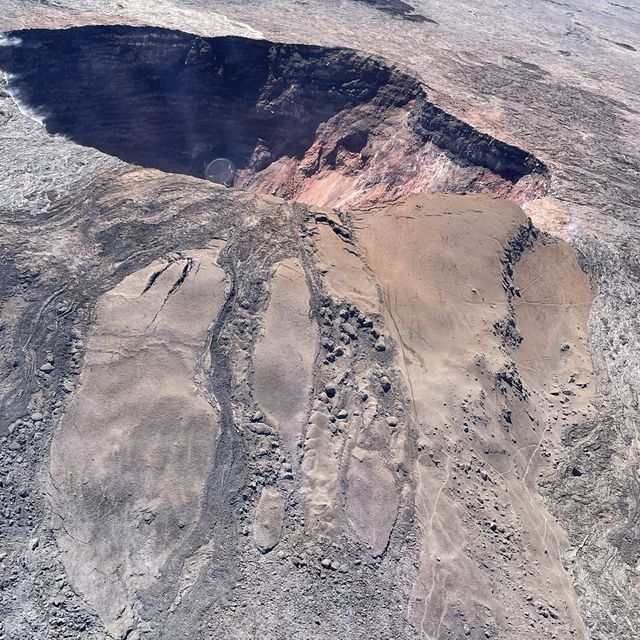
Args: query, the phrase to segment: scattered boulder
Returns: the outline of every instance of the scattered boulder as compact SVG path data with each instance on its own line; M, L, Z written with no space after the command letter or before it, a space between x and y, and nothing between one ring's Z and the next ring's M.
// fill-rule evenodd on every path
M341 329L350 339L355 340L357 339L357 330L349 322L345 322L341 324Z

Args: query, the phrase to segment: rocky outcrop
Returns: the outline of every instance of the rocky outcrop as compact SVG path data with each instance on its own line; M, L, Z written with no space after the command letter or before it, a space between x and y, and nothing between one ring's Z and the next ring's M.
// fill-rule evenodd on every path
M463 162L487 168L494 173L514 183L529 174L536 173L546 177L548 173L544 164L528 153L475 130L467 124L445 112L431 103L424 94L420 94L415 107L409 117L409 125L423 140L432 142L437 146L448 151L456 158Z
M259 551L263 553L267 553L273 549L279 542L282 528L284 513L284 503L282 495L278 490L271 487L265 487L262 491L256 509L255 519L253 527L253 535L255 544Z

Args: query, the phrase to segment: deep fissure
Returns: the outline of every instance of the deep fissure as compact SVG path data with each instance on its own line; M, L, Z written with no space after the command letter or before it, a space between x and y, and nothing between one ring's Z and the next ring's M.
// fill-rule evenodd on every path
M209 179L219 183L319 204L360 203L420 191L491 191L522 202L540 196L546 189L548 169L531 154L480 132L432 104L418 80L376 58L346 49L279 43L236 37L207 38L158 28L115 26L93 26L56 30L29 30L10 33L0 51L0 66L7 74L14 99L42 118L47 130L137 165Z

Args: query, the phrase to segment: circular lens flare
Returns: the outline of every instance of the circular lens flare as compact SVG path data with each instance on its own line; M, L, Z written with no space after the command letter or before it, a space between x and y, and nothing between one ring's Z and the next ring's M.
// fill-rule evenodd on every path
M234 178L236 172L236 168L233 162L226 158L217 158L210 162L205 169L205 178L215 183L229 187L233 185Z

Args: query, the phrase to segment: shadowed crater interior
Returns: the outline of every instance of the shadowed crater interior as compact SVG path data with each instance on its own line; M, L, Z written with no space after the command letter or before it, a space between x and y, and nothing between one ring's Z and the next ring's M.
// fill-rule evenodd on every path
M118 26L93 26L59 30L32 30L12 32L0 48L0 68L7 72L13 97L39 116L50 133L63 135L80 144L90 146L134 164L201 177L230 185L238 172L258 173L283 157L301 160L313 145L324 122L334 122L343 154L360 154L393 109L406 109L403 127L422 143L434 145L461 166L475 166L513 184L528 174L545 175L546 167L528 153L483 134L431 104L418 81L376 58L348 50L278 43L235 37L205 38L171 30ZM335 149L325 155L334 165L341 156ZM348 169L358 172L366 165L366 161ZM358 117L346 118L343 114L359 110Z

